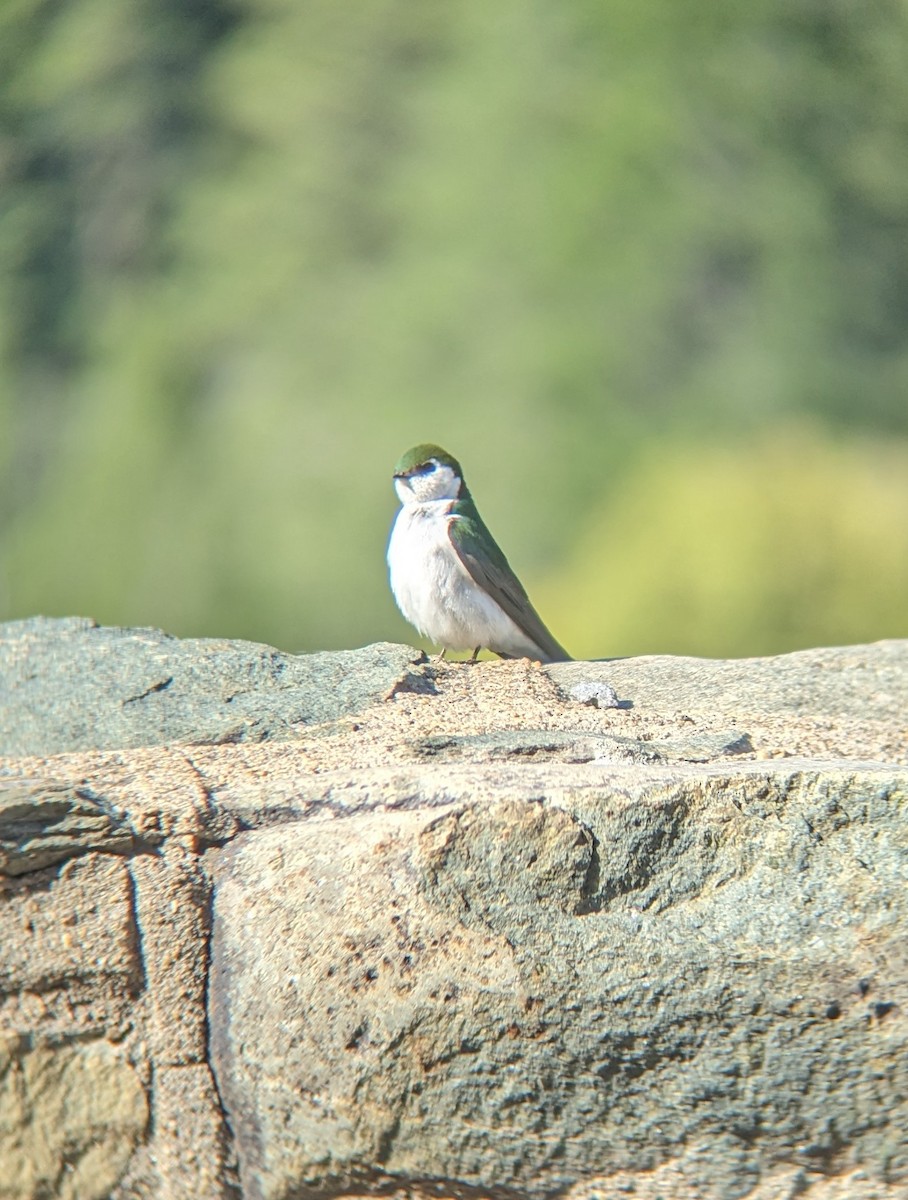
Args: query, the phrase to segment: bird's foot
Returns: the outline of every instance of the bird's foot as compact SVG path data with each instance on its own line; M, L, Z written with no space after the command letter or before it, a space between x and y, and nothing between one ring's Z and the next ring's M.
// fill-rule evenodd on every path
M474 648L474 649L469 659L465 660L471 664L475 664L481 649L481 645Z
M434 661L440 663L446 661L445 657L447 648L443 647L439 653L435 657Z

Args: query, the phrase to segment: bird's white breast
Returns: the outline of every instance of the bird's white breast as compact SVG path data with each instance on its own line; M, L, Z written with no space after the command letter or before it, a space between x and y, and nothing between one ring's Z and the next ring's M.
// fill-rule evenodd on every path
M479 645L519 653L524 651L509 648L525 644L526 638L495 601L477 585L461 562L451 543L448 530L452 500L439 500L415 505L405 505L399 513L393 527L387 554L391 587L398 605L406 619L431 641L451 649L471 649Z

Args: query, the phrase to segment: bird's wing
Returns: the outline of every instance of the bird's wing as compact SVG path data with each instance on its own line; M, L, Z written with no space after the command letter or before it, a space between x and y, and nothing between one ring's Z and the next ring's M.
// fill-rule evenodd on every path
M475 582L494 600L527 637L537 645L548 661L570 661L570 656L546 628L500 548L492 537L471 500L460 500L452 506L448 530L449 538L461 562Z

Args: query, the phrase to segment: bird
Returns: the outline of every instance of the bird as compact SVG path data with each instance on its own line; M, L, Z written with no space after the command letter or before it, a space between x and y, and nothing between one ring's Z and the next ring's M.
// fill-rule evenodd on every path
M391 589L402 614L423 636L441 647L439 659L443 660L447 650L472 650L472 663L483 646L503 658L528 658L544 663L571 661L571 657L544 625L506 558L480 516L456 458L437 445L426 443L410 448L397 462L392 480L401 505L392 529L387 554Z

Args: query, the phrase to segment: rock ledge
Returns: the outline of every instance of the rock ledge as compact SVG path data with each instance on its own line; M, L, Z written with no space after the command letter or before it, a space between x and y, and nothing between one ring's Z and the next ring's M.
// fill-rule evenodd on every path
M0 627L0 1196L3 1200L200 1198L266 1200L357 1195L600 1198L617 1195L888 1200L908 1195L908 641L727 662L657 658L540 667L524 662L437 665L406 646L295 656L246 642L180 641L154 630L106 630L89 621L36 619Z

